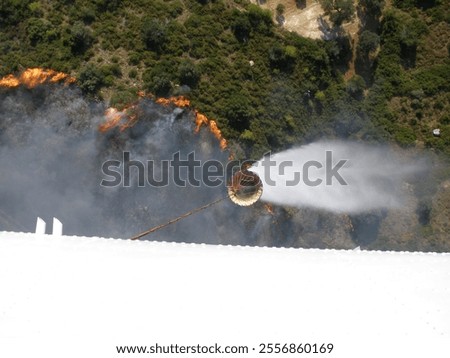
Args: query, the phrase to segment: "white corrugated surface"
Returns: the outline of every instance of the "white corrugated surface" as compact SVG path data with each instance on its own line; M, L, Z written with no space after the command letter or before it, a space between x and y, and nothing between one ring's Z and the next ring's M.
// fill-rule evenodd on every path
M335 347L329 357L450 357L450 254L392 253L349 251L278 249L139 242L109 239L8 233L0 233L0 357L119 357L115 345L186 344L246 345L257 348L259 343L333 343ZM245 357L262 356L251 350Z

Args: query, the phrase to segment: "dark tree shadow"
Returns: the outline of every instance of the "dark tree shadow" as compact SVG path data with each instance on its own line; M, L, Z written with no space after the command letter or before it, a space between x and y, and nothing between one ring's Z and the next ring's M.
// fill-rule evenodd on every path
M416 44L412 46L407 46L402 44L401 47L401 62L402 66L406 69L413 68L416 66L417 48Z
M364 80L366 84L366 85L370 87L373 83L374 79L374 74L376 66L376 65L373 60L370 59L369 56L365 56L360 53L357 50L357 53L355 61L355 73L361 76Z
M378 11L370 11L361 6L361 4L358 4L356 11L361 24L360 28L358 32L358 38L361 38L361 34L365 31L369 31L374 33L379 34L381 30L381 24L380 20L382 9L381 7ZM376 66L376 61L370 57L370 54L364 54L356 49L355 67L355 72L363 78L368 86L372 86L374 79L374 74Z
M347 34L342 26L331 26L321 15L317 19L319 29L322 33L321 38L326 41L326 46L328 54L335 64L338 71L345 73L349 68L349 64L352 57L352 49L353 43L349 35Z
M360 31L368 30L372 32L379 33L381 24L380 21L381 12L370 12L365 10L362 6L358 5L356 11L357 9L357 15L359 19L361 24L361 27Z
M302 11L305 7L306 9L306 0L296 0L296 5L298 9L302 9Z

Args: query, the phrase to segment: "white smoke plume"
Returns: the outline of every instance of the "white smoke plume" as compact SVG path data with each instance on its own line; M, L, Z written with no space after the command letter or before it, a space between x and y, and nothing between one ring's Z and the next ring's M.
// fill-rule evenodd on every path
M262 200L278 204L300 207L307 207L321 209L339 213L361 213L376 209L400 208L403 202L402 187L404 182L424 170L424 166L419 160L415 162L402 160L399 154L385 146L371 146L354 142L332 141L321 141L272 155L269 159L273 161L273 166L264 165L264 159L254 164L251 170L258 174L263 182L264 189ZM338 175L329 175L327 184L327 171L334 170ZM291 181L296 175L300 180L293 186ZM327 165L327 155L331 156Z

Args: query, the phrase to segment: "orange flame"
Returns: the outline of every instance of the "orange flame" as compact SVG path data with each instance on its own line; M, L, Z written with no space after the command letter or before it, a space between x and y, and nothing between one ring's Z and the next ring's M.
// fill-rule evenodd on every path
M227 142L225 138L223 138L222 134L215 121L214 120L210 120L209 122L209 126L211 131L214 135L219 141L220 148L223 150L227 147Z
M64 81L64 84L69 84L74 83L76 79L64 73L55 71L50 69L50 70L38 68L31 68L27 69L18 76L8 75L0 79L0 87L13 88L23 85L29 88L33 88L40 84L49 83L56 83Z
M195 132L198 133L200 129L203 125L208 126L210 130L219 142L220 147L223 151L227 146L227 142L225 138L223 137L221 132L217 125L216 121L208 119L204 114L200 113L197 111L195 111L195 115L196 117L195 121L196 123L196 127Z
M221 132L217 125L216 121L208 119L204 114L195 111L195 119L196 127L195 132L198 133L202 125L209 126L210 130L220 143L220 147L223 151L227 146L227 141L223 137ZM156 103L166 106L172 104L178 107L183 108L190 106L190 101L186 98L182 96L166 98L160 98L156 99Z
M135 109L136 104L133 104L127 107L123 111L119 111L115 108L110 108L105 112L106 122L100 125L99 128L100 132L105 132L115 127L120 126L120 130L122 131L134 125L136 121L136 115L129 116L128 112ZM203 125L209 127L211 132L219 142L220 148L223 150L227 148L227 142L217 125L216 121L208 119L205 115L195 110L195 122L196 126L195 131L197 134ZM184 108L190 107L190 100L182 96L177 97L163 98L156 98L155 103L165 106L173 105L177 107ZM138 91L138 96L142 98L146 96L143 91Z
M164 106L167 106L171 104L175 105L177 107L183 108L191 106L190 105L190 101L186 98L182 96L177 96L179 97L162 98L158 98L155 102Z
M208 125L209 121L207 117L197 111L195 111L195 119L196 127L195 132L198 133L202 125Z
M120 111L113 107L108 108L105 112L106 121L98 126L98 130L103 133L107 132L113 128L118 127L121 132L128 128L132 127L135 123L137 121L137 117L136 113L134 113L136 105L131 105Z
M109 107L105 112L105 114L106 122L99 125L98 130L103 133L117 126L121 122L123 117L123 113L118 111L115 107Z

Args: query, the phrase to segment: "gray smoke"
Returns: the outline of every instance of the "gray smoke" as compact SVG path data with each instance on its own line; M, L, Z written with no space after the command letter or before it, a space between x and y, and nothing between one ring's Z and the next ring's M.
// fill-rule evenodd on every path
M264 184L263 200L284 205L322 209L339 213L360 213L378 209L400 208L404 202L404 182L424 170L424 165L418 160L414 161L409 158L407 162L397 153L385 146L371 146L361 143L337 141L320 141L302 147L289 150L271 156L272 166L264 166L264 160L255 163L252 170L260 176ZM296 175L298 179L294 186L292 182ZM327 165L327 155L330 159ZM327 171L330 173L327 178Z
M20 89L0 93L0 218L1 230L14 230L33 231L37 215L50 223L54 216L63 221L65 234L110 236L126 238L214 200L227 194L225 186L214 188L170 185L165 187L137 186L138 173L136 168L131 168L131 187L105 188L99 184L105 177L101 172L102 164L107 160L123 160L123 152L130 152L130 159L143 161L154 160L157 172L160 160L171 160L173 153L179 152L182 159L194 150L197 159L204 161L211 158L226 162L228 153L221 151L215 138L206 130L194 134L193 112L163 107L149 100L142 100L138 106L139 120L134 127L123 132L114 129L104 134L98 132L98 124L104 121L105 104L84 99L78 89L61 86L42 86L32 90ZM217 236L204 237L205 232L215 233L220 226L214 218L216 210L211 209L154 234L151 239L169 240L176 238L181 241L199 242L205 239L209 242L218 242ZM226 210L232 218L234 208L232 203L222 202L218 210Z

